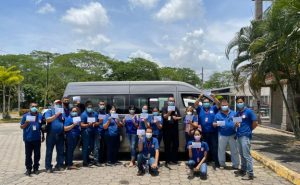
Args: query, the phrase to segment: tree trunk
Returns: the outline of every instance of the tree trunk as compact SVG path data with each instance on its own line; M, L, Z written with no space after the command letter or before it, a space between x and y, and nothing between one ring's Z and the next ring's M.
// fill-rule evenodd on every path
M3 97L2 110L2 117L4 120L5 116L5 108L6 110L5 106L6 108L5 95L5 85L3 85L3 95L2 93Z

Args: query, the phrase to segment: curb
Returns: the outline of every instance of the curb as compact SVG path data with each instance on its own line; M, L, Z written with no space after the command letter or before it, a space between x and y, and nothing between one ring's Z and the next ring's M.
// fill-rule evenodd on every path
M296 185L300 185L300 174L292 170L291 170L275 161L255 151L251 150L251 154L254 159L260 162L272 170L278 175L284 178L292 183Z
M265 125L260 124L259 126L265 128L273 130L284 133L289 134L294 136L294 133L289 131L284 130L275 128Z

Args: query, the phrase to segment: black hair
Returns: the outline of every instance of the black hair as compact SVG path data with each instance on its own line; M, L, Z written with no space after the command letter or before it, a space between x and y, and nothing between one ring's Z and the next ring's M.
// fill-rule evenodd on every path
M159 113L159 108L157 107L153 107L152 109L152 113L154 109L157 109Z
M86 101L85 106L85 107L89 107L87 106L92 105L92 102L90 101Z
M134 105L130 105L128 109L131 110L136 110L135 106Z
M242 99L244 103L245 101L245 97L243 96L237 96L236 99L237 102L239 99Z
M200 131L199 132L201 136L200 142L201 140L202 142L203 138L202 131L200 129L196 128L192 129L191 129L189 134L190 136L194 136L196 131Z

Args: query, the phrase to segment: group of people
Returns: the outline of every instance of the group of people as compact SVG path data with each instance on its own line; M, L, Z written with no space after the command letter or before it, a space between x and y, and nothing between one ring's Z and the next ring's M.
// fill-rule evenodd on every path
M200 172L201 177L206 178L207 174L207 162L213 161L216 168L227 168L225 164L225 150L229 142L231 152L232 168L236 169L235 174L240 175L245 179L253 179L253 166L250 151L250 143L253 129L257 126L256 116L253 111L245 106L243 97L237 98L237 113L230 109L226 100L220 101L214 97L214 105L209 98L200 95L193 106L187 107L185 117L181 117L179 109L175 105L174 97L169 97L166 106L160 111L158 107L153 107L150 112L148 105L143 106L139 115L134 105L129 107L129 114L122 119L118 116L116 106L111 106L108 111L106 102L102 101L98 102L98 109L94 111L92 101L87 101L84 106L79 102L73 107L69 107L69 99L55 100L52 106L43 115L38 112L37 103L31 103L29 112L24 114L20 123L23 130L23 138L25 145L25 158L26 175L39 174L39 167L41 143L45 140L43 132L46 132L46 150L45 165L47 173L51 173L55 170L61 171L65 165L67 169L78 169L73 163L74 152L80 138L82 142L82 154L83 166L87 167L91 165L102 166L102 154L106 153L107 165L112 166L118 163L118 153L120 145L120 129L125 127L127 136L130 146L131 159L128 167L138 166L138 175L142 175L148 172L154 175L158 174L160 147L161 139L164 143L165 165L178 163L179 134L178 125L179 121L183 120L185 127L186 149L189 158L187 165L190 169L189 178L193 177L196 171ZM52 154L55 145L57 153L55 169L52 165ZM240 162L238 151L240 152L241 162L241 168L239 169ZM32 162L32 153L34 153L34 159Z

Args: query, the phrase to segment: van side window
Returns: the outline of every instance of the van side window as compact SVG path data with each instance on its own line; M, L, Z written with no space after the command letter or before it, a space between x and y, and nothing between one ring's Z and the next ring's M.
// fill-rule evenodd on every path
M112 105L115 105L117 109L117 113L122 114L127 114L129 113L128 108L128 95L112 95Z
M181 96L183 103L185 107L192 106L194 106L194 104L196 100L199 96L199 94L181 94Z
M148 112L152 114L152 110L154 107L158 107L160 111L161 111L163 107L167 105L168 98L171 96L173 97L175 95L169 94L155 94L151 95L143 94L138 94L136 95L130 95L130 105L134 105L136 108L136 113L141 113L142 108L144 105L148 105L150 111Z

